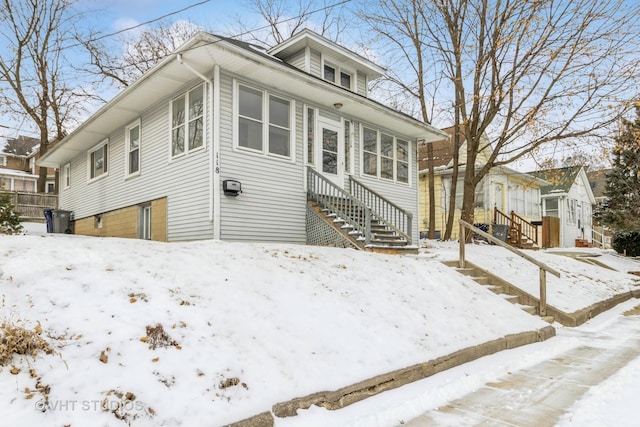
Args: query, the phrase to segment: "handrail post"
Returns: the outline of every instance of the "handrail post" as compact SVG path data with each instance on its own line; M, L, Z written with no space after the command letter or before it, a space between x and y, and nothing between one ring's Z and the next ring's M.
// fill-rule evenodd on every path
M367 245L370 243L371 239L371 209L367 206L365 209L365 244Z
M465 243L466 239L465 232L465 228L464 226L461 222L459 226L460 227L459 238L459 267L461 268L465 268Z
M546 316L546 271L542 268L539 269L540 275L539 273L540 279L540 306L539 310L540 312L540 316Z

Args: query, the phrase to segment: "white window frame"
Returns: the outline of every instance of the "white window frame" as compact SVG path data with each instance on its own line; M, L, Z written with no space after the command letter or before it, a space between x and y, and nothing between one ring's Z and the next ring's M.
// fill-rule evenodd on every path
M170 102L169 115L169 125L170 129L169 136L169 153L170 159L175 159L183 157L193 152L206 149L206 133L207 101L207 92L204 83L201 83L172 98ZM198 119L202 119L202 144L193 148L189 148L190 142L190 135L189 131L191 123ZM202 114L195 117L190 117L189 107L191 94L199 89L202 91L203 106L202 107ZM174 104L180 97L184 97L184 118L180 125L174 127L173 118L173 114ZM184 126L184 145L181 152L174 153L173 138L173 130Z
M148 240L152 240L152 207L150 203L140 206L140 231L139 235L140 239Z
M71 180L71 165L72 164L68 163L63 166L63 169L64 189L66 189L70 188Z
M318 110L315 108L308 105L303 105L303 119L304 151L304 162L308 165L314 165L316 157L315 148L315 139L317 132L316 122L318 117ZM312 112L313 116L310 121L309 116L310 111Z
M361 138L360 163L361 167L360 176L374 178L403 185L411 186L412 182L412 171L411 140L406 138L399 137L390 132L375 128L377 127L361 124L358 131ZM364 145L365 128L372 131L376 132L376 152L365 150ZM376 175L365 173L364 168L365 162L364 158L365 152L369 154L375 154L376 158ZM382 151L382 134L392 138L392 149L391 156L383 156ZM382 177L382 158L392 159L392 178ZM398 160L397 149L399 140L407 143L408 158L407 161L402 160ZM401 162L407 165L407 182L398 181L398 163Z
M108 176L110 168L109 149L109 139L106 139L101 142L92 148L87 152L87 182L93 182L99 180ZM105 165L104 171L101 175L92 176L94 169L92 158L92 154L100 150L104 150L104 153L103 153Z
M296 103L293 99L234 79L233 126L234 130L233 145L235 149L274 158L295 162L295 134L296 136L295 121ZM240 145L239 136L239 119L243 117L249 120L259 122L254 118L241 116L239 112L239 95L241 86L262 94L262 116L260 122L262 126L262 134L261 149L257 149L243 146ZM289 128L283 127L270 121L270 100L272 97L289 102ZM289 134L289 144L288 148L289 154L285 155L270 152L270 142L269 135L271 126L276 128L288 130Z
M140 175L141 171L141 151L142 139L141 120L139 119L128 125L125 129L125 177L127 178L136 176ZM133 172L130 172L131 162L130 164L130 159L132 151L131 146L131 131L137 127L138 129L138 144L137 148L138 153L137 160L137 170Z
M566 198L566 223L570 225L576 225L577 223L577 205L578 201L576 199L570 198Z
M5 155L0 155L0 166L7 166L7 156Z
M353 174L354 162L354 129L356 128L355 124L351 121L343 118L342 122L344 138L344 172L349 175Z
M327 58L323 56L321 66L321 78L326 81L330 82L338 86L351 91L355 91L357 87L357 83L356 81L357 75L356 71L350 68L336 65L337 61L332 60L331 58ZM325 78L325 67L331 67L334 71L334 80L329 80ZM342 85L342 74L349 75L350 77L350 86L348 87Z

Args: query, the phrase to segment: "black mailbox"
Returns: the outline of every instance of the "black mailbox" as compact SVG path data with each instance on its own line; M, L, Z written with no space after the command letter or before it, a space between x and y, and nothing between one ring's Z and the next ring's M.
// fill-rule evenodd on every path
M223 191L225 195L234 197L237 196L242 192L241 187L241 183L237 181L233 180L224 180L223 183Z

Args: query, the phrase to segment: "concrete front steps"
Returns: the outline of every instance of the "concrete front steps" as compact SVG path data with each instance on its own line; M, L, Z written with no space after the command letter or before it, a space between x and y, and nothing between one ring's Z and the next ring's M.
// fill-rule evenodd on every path
M496 276L466 261L466 268L458 268L458 261L445 261L444 264L469 277L479 284L486 287L493 292L501 296L506 300L517 306L526 312L532 315L539 316L539 301L532 296L518 289ZM551 324L555 321L554 316L540 316L542 319Z

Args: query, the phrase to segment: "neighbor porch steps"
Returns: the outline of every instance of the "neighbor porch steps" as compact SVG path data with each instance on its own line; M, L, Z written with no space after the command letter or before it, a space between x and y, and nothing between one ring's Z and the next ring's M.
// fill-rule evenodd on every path
M490 290L496 294L501 296L507 301L517 306L526 312L532 315L539 315L537 306L524 303L522 296L514 292L510 287L500 283L499 279L473 266L462 268L458 268L458 261L445 261L444 264L453 268L461 274L468 276L477 283L488 288ZM539 316L548 323L552 324L555 320L553 316Z

